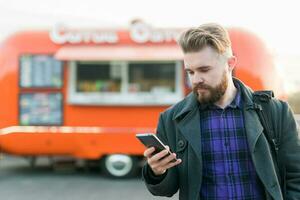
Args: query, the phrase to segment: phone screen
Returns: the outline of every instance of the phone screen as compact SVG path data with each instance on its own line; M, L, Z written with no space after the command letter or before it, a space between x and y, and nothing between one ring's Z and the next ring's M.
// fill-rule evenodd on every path
M155 151L151 154L154 155L160 152L161 151L166 149L165 145L161 142L161 141L155 134L151 133L148 133L144 134L136 134L136 136L147 148L154 147L155 149ZM162 159L173 153L169 150L168 154L162 158ZM175 159L171 161L174 162L177 160Z
M165 149L166 149L165 145L162 143L156 135L149 133L151 134L137 134L136 137L148 148L153 147L155 148L155 152L153 154L159 153L161 151Z

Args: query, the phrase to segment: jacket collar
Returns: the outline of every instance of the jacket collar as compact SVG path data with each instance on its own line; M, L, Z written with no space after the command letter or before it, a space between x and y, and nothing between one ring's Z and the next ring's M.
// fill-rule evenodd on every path
M181 102L183 106L182 108L174 112L173 119L174 120L175 120L184 116L191 111L199 107L199 104L196 95L192 92Z

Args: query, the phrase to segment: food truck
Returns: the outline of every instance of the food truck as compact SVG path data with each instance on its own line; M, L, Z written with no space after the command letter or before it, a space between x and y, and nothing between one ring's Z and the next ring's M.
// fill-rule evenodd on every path
M179 47L176 43L176 38L183 29L171 28L155 28L141 21L134 21L128 28L118 29L111 28L95 29L77 29L57 24L53 29L44 31L34 30L15 33L2 42L0 48L0 151L7 154L35 158L42 156L63 156L86 160L97 160L108 174L115 177L125 177L131 175L138 167L143 158L144 146L136 139L135 134L142 133L155 132L160 112L184 98L190 91L190 84L183 69L183 55ZM281 80L271 55L265 45L255 34L239 28L228 28L234 53L238 60L234 75L246 83L254 90L272 89L279 98L284 97L284 93Z

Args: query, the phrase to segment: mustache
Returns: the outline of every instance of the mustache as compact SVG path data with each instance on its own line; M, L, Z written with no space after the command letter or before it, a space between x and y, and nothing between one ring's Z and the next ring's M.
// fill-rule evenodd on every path
M198 84L194 86L194 90L201 89L210 89L212 88L208 85L204 84Z

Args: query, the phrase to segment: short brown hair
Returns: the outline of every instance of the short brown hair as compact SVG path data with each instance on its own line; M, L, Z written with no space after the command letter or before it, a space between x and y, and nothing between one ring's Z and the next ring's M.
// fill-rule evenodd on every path
M220 54L222 54L229 51L230 55L232 54L231 51L231 42L229 36L229 35L226 29L220 25L213 23L208 23L195 28L191 28L183 32L180 36L178 42L180 46L184 53L195 52L199 51L205 47L209 46L215 50Z

